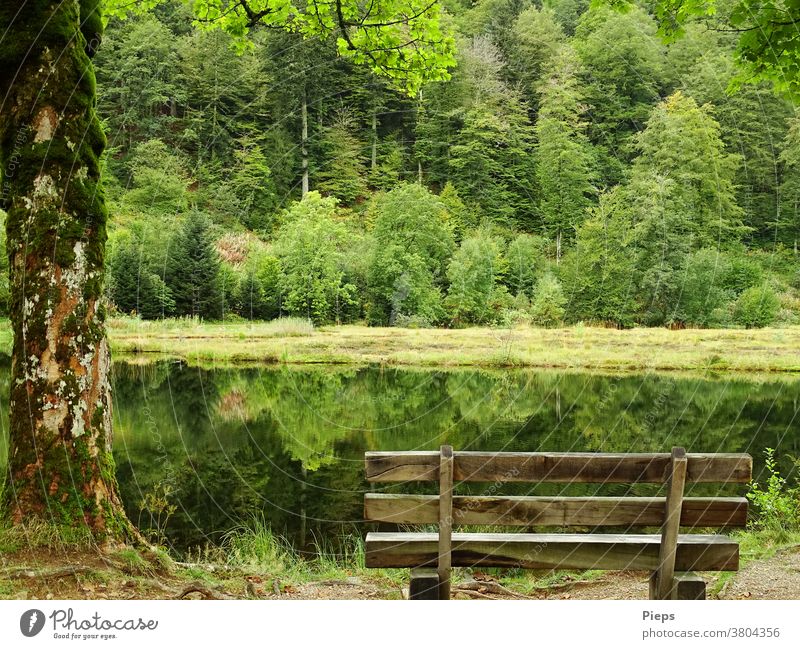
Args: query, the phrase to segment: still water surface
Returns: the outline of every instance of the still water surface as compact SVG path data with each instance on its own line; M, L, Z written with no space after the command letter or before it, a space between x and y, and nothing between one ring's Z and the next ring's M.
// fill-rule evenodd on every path
M748 452L754 455L757 474L763 465L763 448L776 448L784 470L792 466L789 456L800 456L796 419L800 402L800 379L791 376L616 375L543 371L425 370L375 368L309 367L202 368L166 361L142 365L117 362L114 367L115 421L114 452L123 499L131 518L145 528L154 524L144 500L154 506L163 495L175 509L162 532L178 552L219 542L226 532L257 515L301 549L311 550L315 542L333 546L342 533L364 533L361 515L364 490L363 451L433 449L446 442L457 450L663 452L678 444L694 452ZM596 493L594 486L510 485L507 493ZM0 365L0 388L4 407L7 399L8 364ZM616 485L603 493L625 493L629 488ZM698 488L716 493L719 487L704 485ZM486 486L473 485L476 494ZM646 493L640 486L630 493Z

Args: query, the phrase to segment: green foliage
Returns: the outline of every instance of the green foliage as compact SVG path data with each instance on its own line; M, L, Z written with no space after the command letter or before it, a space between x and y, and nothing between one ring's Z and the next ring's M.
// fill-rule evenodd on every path
M504 87L496 77L492 76L486 82L487 88L481 88L478 100L460 115L460 128L452 137L452 144L449 149L449 176L463 200L478 205L484 215L499 223L532 229L533 224L533 130L528 121L526 106L517 92L511 88ZM499 55L484 42L480 46L479 55L491 58Z
M253 46L250 37L251 28L258 25L295 31L307 37L336 38L338 53L360 64L366 65L412 93L426 80L447 78L447 68L453 64L453 38L441 29L438 3L428 3L423 0L389 0L366 8L354 0L346 0L334 6L314 0L300 10L287 0L250 0L245 4L235 0L206 0L191 2L184 0L191 7L198 25L206 29L219 29L230 35L241 52ZM126 0L105 0L106 15L123 16L132 10L148 11L161 4L162 0L147 0L134 5ZM344 19L352 26L345 31L339 31Z
M734 310L734 319L736 323L747 328L759 328L767 326L774 322L780 308L780 300L768 282L758 286L754 286L743 291L736 302Z
M577 27L573 44L583 65L584 86L592 117L588 135L599 151L601 178L606 187L622 180L625 164L632 158L633 150L631 137L643 128L653 105L659 98L664 79L664 50L655 35L656 24L643 8L635 7L624 13L619 13L598 5L582 15Z
M172 315L175 311L175 301L172 296L172 292L161 277L154 271L143 253L143 243L135 238L128 236L115 243L108 268L109 274L109 296L118 310L126 314L135 313L146 319L155 319Z
M540 108L535 130L538 144L535 172L540 198L539 209L545 232L557 242L557 256L560 257L562 242L567 243L573 238L574 232L586 216L596 190L594 180L594 153L586 135L585 106L578 79L579 65L571 49L564 46L558 53L546 79L540 87Z
M125 204L131 207L161 213L171 213L183 211L187 208L189 177L181 160L162 140L154 139L139 144L133 151L128 165L132 181L132 189L125 194L124 199Z
M626 201L622 191L618 190L602 196L599 205L592 214L578 229L576 247L568 253L560 269L560 273L569 299L568 313L572 321L608 322L621 327L631 326L636 320L636 303L635 255L632 245L632 225L626 213Z
M535 287L539 279L546 269L548 264L547 256L549 245L547 240L542 237L526 234L520 234L509 243L506 253L506 283L513 296L524 295L529 298L533 296Z
M800 484L792 487L788 486L787 481L780 473L775 458L775 450L768 447L765 451L765 459L766 483L763 487L756 481L751 482L747 496L758 512L758 516L751 524L752 528L770 534L778 540L785 539L789 534L800 531Z
M239 220L247 227L254 230L269 231L272 223L272 215L277 199L271 171L262 145L256 138L245 136L239 139L237 147L234 152L234 166L230 181L231 188L238 201Z
M800 116L790 121L790 126L786 135L780 155L780 161L783 166L783 181L780 186L780 195L782 199L775 225L778 239L797 248L800 237Z
M565 305L567 301L560 282L552 273L545 273L537 284L534 298L531 304L530 311L532 321L538 325L548 327L558 326L562 323L565 312Z
M316 192L310 192L304 199L288 210L275 242L275 248L281 269L280 289L283 296L282 307L285 312L306 317L316 324L341 321L348 307L355 303L355 286L346 279L344 258L353 239L345 225L336 218L337 199L331 197L323 198Z
M362 49L337 58L342 36L337 25L294 25L291 34L280 11L259 21L282 29L241 29L241 8L221 0L194 6L181 0L140 3L159 7L125 22L115 19L125 9L117 1L98 58L99 102L110 144L103 171L114 217L110 233L107 293L119 310L154 319L190 311L173 285L179 273L166 248L176 226L196 210L210 217L225 262L216 269L213 317L267 319L291 312L315 320L422 326L451 322L528 322L538 283L549 270L563 283L565 321L656 325L735 326L736 301L745 290L767 284L781 294L782 319L793 320L800 283L794 252L798 235L800 146L791 106L762 82L725 92L737 73L732 58L735 38L677 16L684 33L677 42L660 42L655 29L664 26L663 3L637 5L622 13L582 0L483 0L470 6L457 0L447 3L447 17L400 18L442 38L438 46L423 40L398 48L394 73ZM298 203L304 167L311 189L340 201L306 240L290 221L302 215L316 223L314 199ZM475 260L493 257L475 243L488 238L501 247L502 273L479 267ZM279 249L291 239L309 265L318 264L303 288L301 268ZM429 71L414 70L411 60L434 52ZM458 66L439 65L454 52L451 33L459 37ZM415 1L391 0L378 13L410 7ZM328 233L336 243L321 242L322 258L313 260L310 252ZM214 17L214 24L191 25L198 14ZM352 28L349 34L357 48L368 45ZM370 48L389 35L376 27ZM254 241L230 252L225 241ZM317 5L300 8L300 18Z
M505 269L505 261L502 257L502 241L485 232L479 232L474 235L464 239L452 258L447 270L447 276L450 283L445 303L453 323L457 325L468 324L483 324L492 321L501 308L507 304L507 291L501 283Z
M211 231L211 222L207 216L199 212L191 212L185 219L182 227L176 235L169 249L165 280L175 302L175 315L197 317L208 319L220 319L223 314L223 292L220 279L220 262Z
M782 2L761 2L757 0L735 0L731 3L712 0L657 0L653 5L653 10L659 22L659 33L670 41L684 35L686 24L694 20L703 19L723 31L733 32L739 35L736 51L736 58L742 71L730 85L733 90L748 82L770 81L778 90L791 97L797 97L800 92L800 58L797 54L800 49L795 23L791 13L797 9ZM605 0L610 5L629 7L632 0Z
M323 131L320 145L325 157L325 163L316 175L317 179L316 187L321 193L335 197L345 204L351 205L367 193L366 167L364 155L365 147L354 134L354 121L351 115L339 112L334 123Z
M681 276L678 304L673 315L675 321L698 327L707 327L723 324L726 318L724 307L730 298L730 293L725 286L725 278L729 275L728 260L719 251L711 249L701 249L688 255Z
M512 28L512 41L509 53L509 65L514 75L523 85L529 100L536 100L538 88L546 70L551 69L565 38L562 26L558 22L555 13L548 7L542 9L532 6L521 12Z
M418 184L403 184L376 200L377 215L373 232L375 244L368 272L370 300L368 318L373 323L392 324L401 316L417 316L430 323L439 322L443 317L442 292L447 264L454 247L453 232L448 222L444 205L439 198Z

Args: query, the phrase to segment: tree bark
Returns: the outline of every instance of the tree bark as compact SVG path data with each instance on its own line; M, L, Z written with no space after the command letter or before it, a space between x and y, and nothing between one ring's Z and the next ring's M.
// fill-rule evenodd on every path
M11 36L0 41L0 150L3 174L3 202L7 213L7 252L10 264L11 320L14 337L11 374L9 471L5 505L17 525L34 518L58 525L87 526L100 541L125 541L138 538L120 503L111 446L112 426L109 349L105 332L102 292L107 213L100 182L100 159L106 141L95 109L95 77L91 61L103 31L97 0L3 0L0 10L0 29Z
M308 135L308 124L307 101L306 93L304 88L303 93L301 111L301 151L302 177L301 196L304 197L309 193L308 153L307 147Z

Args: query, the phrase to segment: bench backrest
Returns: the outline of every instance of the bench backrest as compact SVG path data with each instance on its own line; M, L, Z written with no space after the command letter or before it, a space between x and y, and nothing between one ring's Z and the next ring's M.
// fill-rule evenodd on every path
M610 453L494 453L453 451L452 470L454 482L603 483L666 483L673 465L671 453L628 454ZM458 525L536 526L662 526L666 519L665 497L629 497L504 496L498 495L468 496L453 495L451 521ZM366 479L374 483L421 481L439 481L441 452L368 452L365 456ZM405 524L426 524L440 522L440 495L366 493L364 507L366 520ZM748 501L740 497L682 497L679 525L689 527L743 527L747 521ZM752 475L752 457L746 454L718 454L686 453L685 483L748 483Z

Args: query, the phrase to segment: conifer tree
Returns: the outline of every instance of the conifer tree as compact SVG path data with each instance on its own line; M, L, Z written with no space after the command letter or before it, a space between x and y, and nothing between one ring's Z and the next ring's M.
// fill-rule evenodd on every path
M167 262L166 283L172 294L175 304L175 313L179 316L199 317L205 319L218 319L222 317L222 293L220 283L220 262L211 231L211 223L207 216L195 211L187 215L183 225L169 249L169 258Z

